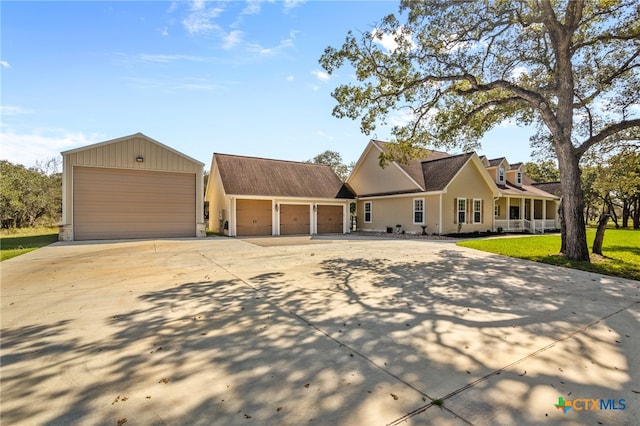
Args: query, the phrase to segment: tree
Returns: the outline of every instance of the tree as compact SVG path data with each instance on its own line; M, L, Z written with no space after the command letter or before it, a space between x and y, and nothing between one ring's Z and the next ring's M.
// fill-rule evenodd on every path
M344 164L342 157L337 151L327 150L317 155L312 159L307 162L329 165L339 178L344 182L348 176L353 166Z
M5 160L0 160L0 217L3 228L33 226L40 222L48 224L54 223L60 220L62 207L62 182L61 173L56 172L56 167L51 160L36 167L28 169L21 165L15 165Z
M537 182L555 182L559 180L559 172L556 166L554 161L550 160L546 160L538 163L530 162L525 163L526 175L532 179Z
M341 85L331 94L338 102L332 113L337 117L360 118L361 129L366 135L385 122L392 111L403 110L411 117L406 124L393 126L391 132L401 151L417 145L474 148L483 134L508 119L526 125L537 123L537 132L532 139L549 144L558 159L566 233L563 237L566 258L589 261L583 212L584 202L580 181L579 161L586 151L640 138L640 121L636 107L640 101L640 46L640 8L636 0L493 0L466 1L432 0L420 1L402 0L399 13L404 22L392 14L385 17L376 29L357 35L349 32L341 48L327 47L319 61L330 75L346 63L353 67L358 83Z

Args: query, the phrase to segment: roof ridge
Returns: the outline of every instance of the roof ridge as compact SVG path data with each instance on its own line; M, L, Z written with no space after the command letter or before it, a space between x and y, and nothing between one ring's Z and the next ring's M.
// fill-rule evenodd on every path
M468 155L472 155L476 152L473 151L460 154L450 155L447 157L438 158L429 160L430 159L424 159L420 161L423 163L428 163L445 160L450 160L459 157Z
M316 163L305 161L286 160L270 158L241 155L232 154L218 153L214 152L213 157L220 156L242 158L247 159L268 161L272 161L277 162L299 164L312 165L316 165L330 167L329 165L322 163Z

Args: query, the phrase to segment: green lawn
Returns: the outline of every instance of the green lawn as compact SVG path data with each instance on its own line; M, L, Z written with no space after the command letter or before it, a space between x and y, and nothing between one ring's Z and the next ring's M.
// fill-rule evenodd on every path
M58 241L58 227L40 227L14 230L2 230L0 233L0 262L34 250L52 243Z
M503 238L460 241L458 245L498 254L545 263L627 278L636 280L640 280L640 230L607 229L604 240L602 257L592 255L592 263L570 261L559 255L560 241L560 235L550 235L530 236L515 238ZM595 229L587 229L587 237L590 250L595 236Z

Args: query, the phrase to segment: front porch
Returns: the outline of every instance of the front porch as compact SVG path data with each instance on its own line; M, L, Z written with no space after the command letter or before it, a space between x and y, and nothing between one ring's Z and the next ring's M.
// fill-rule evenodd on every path
M560 226L557 215L557 201L555 200L526 198L522 197L502 197L494 202L494 232L500 228L505 232L528 232L534 234L559 229Z

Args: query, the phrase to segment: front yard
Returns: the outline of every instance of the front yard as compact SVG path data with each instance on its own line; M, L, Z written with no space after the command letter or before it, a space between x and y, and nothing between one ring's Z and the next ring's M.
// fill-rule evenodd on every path
M546 235L509 238L502 238L462 241L458 245L498 254L550 264L636 280L640 280L640 231L623 229L607 229L604 240L603 249L604 257L592 254L592 263L570 261L559 254L560 242L560 235ZM590 250L595 234L595 229L587 229L587 236Z
M52 243L58 241L58 227L39 227L33 228L5 230L0 231L0 262L34 250Z

